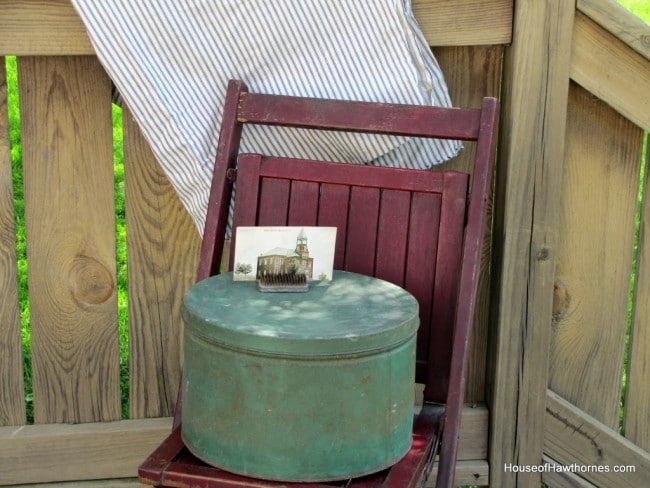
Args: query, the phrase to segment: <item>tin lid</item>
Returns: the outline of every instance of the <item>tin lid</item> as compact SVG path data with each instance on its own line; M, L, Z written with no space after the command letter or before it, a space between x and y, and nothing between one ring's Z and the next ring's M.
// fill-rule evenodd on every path
M418 304L413 296L398 286L382 280L349 272L335 271L332 281L310 283L309 291L302 293L260 293L255 282L234 281L230 273L218 275L197 283L185 294L182 311L186 326L186 333L233 348L266 354L297 356L330 356L360 354L393 348L407 340L415 334L419 325Z

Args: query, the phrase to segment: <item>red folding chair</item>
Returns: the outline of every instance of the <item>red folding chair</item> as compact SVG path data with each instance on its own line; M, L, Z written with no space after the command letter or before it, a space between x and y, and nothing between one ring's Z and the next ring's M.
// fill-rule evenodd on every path
M423 485L438 454L437 488L453 486L464 392L468 344L475 310L483 240L486 234L488 198L491 188L499 105L494 98L485 98L480 109L443 108L315 99L250 93L242 82L229 82L198 272L198 281L220 272L233 181L238 182L232 226L251 225L337 226L335 268L386 279L408 290L420 302L420 324L417 341L416 381L424 384L424 405L414 420L412 448L405 457L389 469L362 478L324 483L282 483L238 476L208 465L195 458L184 445L180 437L182 397L179 393L173 432L139 468L140 481L157 486L190 487L281 487L301 488L362 487L406 488ZM476 147L470 188L470 175L454 171L439 172L378 167L255 155L238 155L243 124L258 124L475 141Z

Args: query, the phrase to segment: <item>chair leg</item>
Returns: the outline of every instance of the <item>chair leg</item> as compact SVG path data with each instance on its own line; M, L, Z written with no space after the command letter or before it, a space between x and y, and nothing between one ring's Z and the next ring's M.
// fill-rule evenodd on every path
M425 405L415 421L413 445L409 453L404 458L391 468L382 486L384 488L417 488L424 485L428 477L438 450L439 443L440 421L444 411L444 405Z
M165 471L173 460L177 457L184 448L184 444L181 438L180 426L175 428L169 436L163 442L144 462L139 468L138 473L141 483L144 483L156 486L160 486Z

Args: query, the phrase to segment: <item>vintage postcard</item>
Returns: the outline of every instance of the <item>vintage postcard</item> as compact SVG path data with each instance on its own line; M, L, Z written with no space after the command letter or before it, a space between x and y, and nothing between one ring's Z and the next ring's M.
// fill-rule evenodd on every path
M237 227L236 234L233 272L234 280L243 281L254 281L266 276L297 274L304 275L307 281L332 280L334 253L337 227Z

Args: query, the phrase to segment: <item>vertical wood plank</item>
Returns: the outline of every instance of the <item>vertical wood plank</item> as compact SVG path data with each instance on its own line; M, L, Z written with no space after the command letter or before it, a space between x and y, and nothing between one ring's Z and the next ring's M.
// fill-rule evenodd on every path
M25 409L21 344L21 337L17 288L16 241L14 219L13 189L10 150L5 59L0 56L0 305L0 426L19 425L25 423Z
M568 297L565 310L561 310L562 317L554 322L550 353L549 374L549 388L612 429L617 429L623 359L625 344L627 304L632 258L635 213L640 159L638 149L641 145L642 131L577 85L571 84L567 122L567 141L561 197L562 207L558 245L556 273Z
M650 387L650 333L650 271L650 190L649 181L650 151L646 153L646 176L638 252L637 277L633 320L631 333L625 407L624 428L625 436L640 447L650 452Z
M110 82L95 57L35 57L18 59L20 86L26 217L28 248L35 423L83 422L120 419L119 368L115 268L115 237Z
M556 0L545 2L525 0L515 2L513 42L507 49L504 64L503 96L495 209L495 273L492 281L500 295L494 299L497 332L492 334L491 357L495 358L490 370L489 399L493 411L499 413L490 419L490 483L500 487L540 487L540 473L505 473L503 464L534 465L542 460L551 312L555 262L555 246L559 206L557 191L561 184L571 47L575 3Z
M489 96L499 98L500 92L501 72L504 48L500 46L470 46L466 47L437 47L432 49L443 71L454 106L469 107L481 107L482 97ZM487 345L489 335L495 335L495 331L490 331L490 246L491 238L485 238L486 247L483 252L482 261L483 268L479 277L479 288L473 332L471 339L467 372L466 402L484 402L486 397ZM433 170L452 169L471 173L476 147L475 143L465 142L463 151L454 159L440 166ZM492 233L491 226L488 226L487 232Z
M500 46L468 46L466 47L434 47L432 50L444 74L452 100L453 106L480 108L484 96L499 98L500 94L501 73L504 47ZM464 142L464 148L457 157L439 166L433 167L434 171L451 169L466 172L471 172L475 153L475 144L471 142Z
M123 113L128 266L129 304L130 392L130 418L136 418L168 416L173 412L180 380L182 356L182 322L180 311L182 296L194 281L200 249L200 237L189 215L184 209L173 188L159 166L129 111L125 109Z

